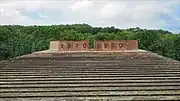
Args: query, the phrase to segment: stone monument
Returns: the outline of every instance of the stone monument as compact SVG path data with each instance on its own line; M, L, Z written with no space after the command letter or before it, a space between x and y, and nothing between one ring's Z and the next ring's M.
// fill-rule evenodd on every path
M129 50L133 50L138 49L138 41L136 40L117 40L101 41L95 41L94 44L94 49L90 49L89 46L89 41L85 40L80 40L82 41L51 41L50 43L50 47L49 47L51 51L118 51Z

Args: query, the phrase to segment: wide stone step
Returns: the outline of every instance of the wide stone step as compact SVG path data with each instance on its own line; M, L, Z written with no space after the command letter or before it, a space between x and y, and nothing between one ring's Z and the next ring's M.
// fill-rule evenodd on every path
M180 69L180 65L167 65L161 64L163 65L158 64L160 65L156 64L150 64L152 65L147 64L141 65L143 64L137 64L133 65L129 64L10 64L5 67L0 67L0 69L5 68L14 67L14 68L18 67L21 68L19 67L25 68L29 68L27 67L31 68L36 67L34 68L40 67L38 68L43 67L57 68L59 67L64 68L62 67L66 68L70 67L69 68L73 67L77 68L79 67L94 68L116 68L120 67L118 68L124 67L129 68L127 67L133 68L131 67L135 68L137 67L142 68L140 67L145 68L149 68L147 67L152 68L159 68L157 67L169 68L176 67Z
M48 71L44 71L41 73L48 73L49 74L50 73L62 75L121 75L125 74L129 75L133 74L131 75L135 74L133 75L138 74L143 74L141 75L151 74L165 74L163 75L170 74L176 74L177 77L180 73L179 71L172 72L160 71L146 71L148 72L144 71L126 71L112 72L106 72L102 73L101 71L101 73L95 72L82 72L76 73L78 72L74 73L72 72L68 72L64 71L66 72L63 72L59 71L61 72Z
M180 62L176 61L159 60L126 60L128 61L124 60L116 60L118 59L114 60L109 59L111 60L74 60L70 61L63 59L65 60L54 60L56 59L45 60L41 59L43 60L9 60L8 63L43 63L41 62L48 63L52 63L56 62L61 63L98 63L96 62L100 63L99 62L103 63L107 62L108 63L112 62L111 63L115 62L122 63L129 63L127 62L132 63L165 63L174 64L172 63L176 64L180 63Z
M8 71L4 72L0 72L0 76L2 74L3 75L7 74L8 75L15 75L13 74L17 75L21 75L25 74L26 75L27 74L31 74L29 75L34 74L40 74L40 72L36 72L26 71L16 71L10 72L12 71ZM48 75L47 73L46 75ZM45 75L45 74L44 73L44 75Z
M41 62L35 63L32 62L26 63L19 62L21 63L16 62L14 63L9 63L8 66L13 65L62 65L60 66L67 65L104 65L102 64L107 65L132 65L130 66L137 65L170 65L168 66L173 65L179 65L180 67L180 64L176 63L170 63L172 64L168 63L148 63L144 62L140 63L141 62L132 63L128 62L130 63L126 62L128 63L124 62L120 63L121 62L91 62L93 63L89 62L78 62L80 63L76 62L72 63L74 62L65 63L67 62L45 62L39 63Z
M141 73L100 73L102 74L98 73L68 73L70 74L66 73L62 73L60 74L59 74L55 76L49 76L42 74L36 74L32 75L34 74L24 75L6 75L6 74L4 75L0 75L1 76L0 79L9 78L24 78L22 77L27 78L25 77L29 78L38 77L36 78L40 77L44 78L51 77L56 77L54 78L61 77L142 77L140 76L147 77L158 77L156 76L163 77L180 77L180 73L170 73L172 74L166 73L149 73L145 74Z
M0 76L19 76L32 75L36 76L41 75L47 75L51 73L52 74L61 76L62 75L139 75L137 74L144 75L159 74L159 75L156 76L160 76L161 73L163 76L163 74L167 76L167 75L171 75L173 74L177 76L177 75L180 76L180 72L154 72L156 71L152 72L141 72L143 73L139 72L132 72L134 71L130 72L125 71L127 72L120 71L122 72L113 71L115 72L107 72L109 71L103 72L65 72L67 71L63 72L59 71L61 72L56 72L42 71L44 72L36 73L28 73L30 74L26 73L22 74L22 73L19 74L15 72L14 75L12 72L8 73L9 72L2 73L0 72L1 73Z
M165 67L159 68L161 67L154 68L150 68L149 66L149 68L129 67L125 68L127 67L116 67L112 68L106 67L108 68L104 67L99 67L95 68L87 67L72 67L68 68L68 67L53 68L47 67L49 68L44 67L46 68L41 67L43 68L23 68L19 67L21 68L17 68L11 67L13 68L4 68L0 69L0 72L27 72L36 72L43 71L56 72L60 73L58 72L72 72L79 73L86 72L84 73L89 72L95 72L93 73L101 72L99 73L104 72L113 72L111 73L118 72L136 72L140 73L143 72L141 73L160 72L179 72L180 70L178 67L164 68Z
M1 73L0 75L1 77L6 76L48 76L48 74L44 74L38 73L40 74L36 73L38 74L33 73L35 74L6 74L8 73L4 74Z
M180 90L175 90L177 91L96 91L86 92L86 93L79 91L81 92L43 92L37 93L39 92L27 93L2 93L0 94L0 98L5 97L9 98L14 97L57 97L55 96L60 97L84 97L82 96L86 97L91 96L97 97L100 96L160 96L164 95L169 96L175 96L179 95L180 97Z
M131 66L135 66L140 65L139 66L146 65L154 66L152 65L157 66L166 66L164 65L171 66L180 66L180 64L165 64L151 63L141 63L139 64L138 62L136 63L128 63L130 64L126 63L115 62L109 63L103 63L99 62L93 63L87 62L89 63L75 63L77 62L71 63L73 62L67 63L63 63L65 62L59 63L45 63L44 61L44 64L49 64L48 65L44 65L44 66L52 66L50 65L55 66L57 65L58 66L68 65L66 66L70 65L68 66L77 65L82 66L80 65L84 66L91 65L89 66L94 65L100 65L104 64L105 66L108 65L114 65L114 66L118 65L122 66L126 66L130 65ZM10 63L6 66L4 66L4 67L16 65L19 66L26 66L24 65L31 66L43 66L43 65L43 64L28 64L14 63Z
M77 56L79 55L69 56L58 55L50 56L34 56L36 57L29 56L17 58L20 60L27 60L31 59L34 60L41 59L45 60L50 59L67 60L108 60L112 59L127 60L131 60L135 59L144 60L142 59L151 60L165 60L162 58L150 56L144 56L140 55L142 56L136 55L118 55L120 56L116 55L108 55L110 54L106 55L102 54L104 55L98 55L92 54L94 55L90 54L92 55L81 55Z
M164 100L176 101L180 99L180 96L176 95L171 96L169 95L164 95L154 96L156 95L152 96L153 95L149 96L99 96L95 97L97 96L93 97L95 96L83 97L84 96L78 97L56 97L58 96L52 97L26 97L28 96L21 98L14 97L8 98L2 98L1 101L40 101L38 100L43 101L101 101L103 100L108 101L110 99L113 101L131 101L129 100L137 101L141 101L143 98L143 100L152 101L152 100L155 101L166 101Z
M108 78L101 78L97 79L99 78L95 79L94 78L84 79L75 79L77 78L73 79L68 79L70 78L66 79L51 78L44 79L44 78L39 79L37 78L33 79L2 79L0 82L52 82L50 81L54 82L58 81L56 82L63 81L61 82L68 81L100 81L105 80L109 81L114 80L119 80L127 82L133 81L136 82L134 81L139 82L144 81L145 84L146 80L148 83L148 81L150 82L154 80L155 83L155 80L166 81L168 80L177 81L180 79L178 78L166 78L168 79L164 78L157 78L159 79L155 78L139 78L141 79L136 78L130 79L132 78L122 79L118 78L114 79Z
M176 79L178 80L93 80L89 81L85 80L74 81L68 80L70 81L45 81L47 82L41 81L28 81L24 82L18 81L8 81L4 82L0 81L0 84L3 85L21 85L25 84L23 85L28 84L94 84L92 83L96 84L103 83L109 84L107 83L180 83L180 79Z
M155 76L149 75L151 76L145 75L147 76L142 75L138 76L118 76L112 77L114 76L110 76L106 75L108 76L99 76L91 77L85 76L81 77L75 76L70 77L66 76L61 76L63 77L57 76L34 76L18 77L10 77L6 78L8 77L1 78L1 81L10 81L8 80L17 81L39 81L37 80L41 81L56 80L60 81L58 80L64 80L62 81L67 80L163 80L167 79L165 80L173 79L171 80L175 79L179 79L180 77L166 76Z
M7 68L9 69L4 69L0 70L1 75L2 74L15 73L26 73L30 72L28 73L33 73L32 71L34 71L34 73L39 73L38 71L41 71L46 72L44 71L51 73L51 72L54 73L123 73L128 72L135 73L139 72L137 73L153 73L151 72L159 73L157 72L162 73L174 73L178 72L176 73L180 72L180 70L178 69L171 69L173 70L165 69L161 69L163 70L157 69L146 69L148 70L144 69L143 70L139 69L126 69L128 70L124 69L111 69L113 70L109 69L58 69L60 68L56 69L51 69L45 68L41 69L43 68L37 69L39 68L34 69L30 68L26 69L18 69L20 68L14 69L15 68L11 69Z
M166 87L161 86L159 87L90 87L74 88L13 88L3 89L3 87L0 91L0 93L9 93L22 92L20 93L29 92L66 92L64 91L69 92L75 91L73 92L80 91L86 92L93 91L142 91L140 90L147 91L159 91L174 90L174 91L176 90L180 90L180 86L178 87L179 86L172 87L174 86L164 86Z
M162 65L158 64L160 65L156 64L157 65L153 64L155 65L151 64L152 65L147 64L141 65L143 64L137 64L133 65L129 64L45 64L47 65L43 64L42 65L40 64L26 64L28 65L22 64L12 64L14 65L10 64L12 65L8 65L5 67L0 67L0 69L3 68L11 68L9 67L17 68L15 67L22 68L49 68L47 67L52 68L73 68L71 67L75 68L73 67L77 68L81 67L81 68L85 67L83 68L106 68L104 67L109 68L116 68L120 67L118 68L124 67L129 68L127 67L132 68L132 67L135 68L139 67L145 68L149 68L147 67L154 68L171 68L176 67L180 69L180 65L164 65L164 64Z
M23 68L25 69L19 68L3 68L5 69L1 69L0 72L3 72L1 73L6 72L29 72L27 71L32 72L36 72L43 71L56 72L60 73L58 72L78 72L76 73L80 72L78 73L87 72L100 72L104 71L105 72L113 72L111 73L118 72L136 72L140 73L143 72L141 73L160 72L179 72L180 70L178 68L174 68L170 70L171 69L162 69L162 71L160 67L160 69L141 69L139 68L135 69L137 68L123 69L124 68L118 69L114 69L110 70L110 68L106 69L108 68L104 68L100 69L100 68L95 70L91 68L86 69L82 68L77 69L73 68L56 68L52 69L48 68Z
M99 79L95 79L91 78L87 79L75 79L77 78L73 79L69 79L70 78L66 79L50 79L52 80L46 79L48 80L44 79L39 79L39 81L38 80L38 79L33 80L31 79L15 79L11 81L8 79L2 79L0 82L3 82L1 83L6 82L24 82L24 81L28 83L28 82L45 82L43 83L48 82L46 83L53 82L77 82L75 81L80 82L99 82L103 81L101 82L108 81L112 81L127 82L159 82L163 81L161 82L166 81L164 82L168 81L166 82L175 81L179 81L180 79L180 78L176 78L170 79L169 78L167 79L163 78L165 79L148 79L150 80L146 79L115 79L107 78L101 79L103 78Z
M97 64L95 65L89 64L83 65L85 64L81 65L73 65L69 64L65 65L59 64L61 65L54 65L51 64L47 65L13 65L5 67L3 67L0 69L7 68L18 68L16 67L21 68L113 68L111 69L116 68L128 68L126 69L131 68L139 68L143 69L150 68L175 68L175 67L179 69L180 69L179 65L128 65L112 64L103 64L105 65L101 64Z
M167 67L163 66L165 67L161 66L147 66L143 68L143 66L136 66L138 67L134 66L135 67L131 66L51 66L53 67L49 66L34 66L32 67L28 66L30 67L26 66L18 66L14 67L10 66L12 67L4 67L0 69L1 70L10 69L8 70L13 70L18 69L16 70L20 69L19 70L25 69L23 70L30 69L47 69L58 70L56 69L63 70L75 70L73 69L82 70L94 70L103 69L101 70L106 69L110 69L115 70L115 69L130 70L172 70L177 69L175 70L180 70L180 67L176 66Z
M165 87L166 86L178 86L179 88L180 84L180 83L105 83L107 84L103 83L92 83L94 84L88 83L81 83L73 84L75 83L70 84L72 83L69 83L65 84L26 84L10 85L0 85L0 89L5 88L3 89L7 88L5 89L14 88L46 88L44 87L50 88L48 87L57 88L65 88L70 87L68 88L81 87L149 87L156 86L154 87L158 86L157 87L161 86Z
M176 69L170 70L158 70L154 69L148 70L140 70L136 69L132 70L134 69L124 70L119 69L117 70L118 69L112 70L106 70L102 69L101 71L101 69L97 70L89 70L89 72L87 68L87 70L80 70L70 69L72 70L64 69L65 70L59 69L2 69L4 70L0 70L0 73L4 74L5 73L11 73L12 75L13 71L15 73L21 72L24 73L22 72L26 73L25 72L29 73L27 72L33 73L31 72L38 73L49 73L47 74L52 73L58 74L65 73L70 73L68 74L73 73L139 73L137 74L141 73L145 74L152 73L160 73L164 74L162 73L166 74L168 73L172 74L176 74L180 72L180 71Z
M15 65L13 66L9 66L0 68L0 70L3 69L17 69L15 68L24 69L30 68L34 69L37 68L42 69L40 68L44 69L42 68L49 69L95 69L93 70L98 69L139 69L144 70L148 69L146 70L153 69L173 69L175 68L180 70L180 67L177 65L167 66L169 65L157 65L153 66L149 65L143 65L145 66L141 65L129 66L113 65L91 65L77 66L69 65L65 66L53 65L46 65L42 66L36 65Z
M117 56L105 55L107 56L103 55L99 56L99 55L83 56L82 55L80 56L75 55L77 56L46 56L30 57L22 57L17 59L20 60L31 60L29 59L34 60L40 60L38 59L49 60L47 59L51 60L54 59L58 60L56 59L61 60L118 60L116 59L121 60L165 60L165 59L157 57L146 57L140 56L142 57L138 56L131 56L133 55L129 56L125 55L127 56Z
M11 69L15 69L17 68L21 69L25 68L23 69L29 69L27 68L32 69L30 68L35 69L37 68L42 69L40 68L44 69L42 68L47 69L51 69L49 68L54 69L140 69L144 70L155 69L178 69L176 70L180 69L180 67L178 66L173 65L171 66L165 65L167 66L163 65L165 66L156 65L156 66L145 65L139 66L141 65L132 66L128 66L112 65L94 65L84 66L86 65L82 66L72 66L74 65L70 66L72 65L62 66L56 66L58 65L54 66L52 65L46 66L48 65L44 66L41 66L37 65L39 66L33 65L28 66L22 65L24 66L20 65L19 66L15 65L17 66L11 66L0 68L3 69L9 69L7 68Z

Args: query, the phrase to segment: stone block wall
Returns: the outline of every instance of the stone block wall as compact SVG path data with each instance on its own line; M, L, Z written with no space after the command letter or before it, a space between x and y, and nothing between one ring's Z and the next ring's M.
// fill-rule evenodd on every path
M51 41L50 44L50 50L57 51L83 51L87 50L88 52L89 48L89 41L83 40L81 41Z
M60 51L82 51L89 50L89 41L83 40L81 41L60 41Z
M60 41L51 41L50 43L49 50L54 51L59 51L60 49L59 45L60 47Z
M138 44L137 40L112 40L108 41L96 41L94 42L95 48L92 50L99 51L116 51L127 50L131 50L138 49ZM85 40L81 40L83 41L51 41L50 44L50 50L57 51L90 51L89 46L89 41Z
M137 40L111 40L109 41L96 41L95 44L95 50L98 51L111 51L126 50L131 50L138 49L138 44Z

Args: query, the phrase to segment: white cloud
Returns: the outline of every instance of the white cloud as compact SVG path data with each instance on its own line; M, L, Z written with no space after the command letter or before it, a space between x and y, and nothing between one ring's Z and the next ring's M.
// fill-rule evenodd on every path
M173 15L173 7L180 5L180 0L125 0L110 0L112 1L106 0L52 0L8 0L4 1L0 0L0 24L47 24L47 23L51 24L50 22L46 22L46 18L53 21L54 23L54 19L53 15L48 15L41 12L51 11L53 13L60 15L59 17L60 21L56 21L57 23L55 24L68 23L86 23L90 24L94 26L110 26L112 25L123 28L136 27L138 26L144 28L162 28L167 25L167 20L162 18L161 20L159 15L164 14L170 16L173 20L178 21L179 17L175 15ZM24 10L27 12L34 12L38 14L41 19L34 19L29 16L25 15L23 15L22 10Z
M125 5L119 5L115 3L110 3L106 4L102 9L101 7L100 13L100 17L106 20L110 19L114 19L117 15L119 10L120 12L124 7L123 6Z
M71 8L73 11L86 10L91 6L92 6L93 1L83 0L84 1L80 0L82 1L79 0L77 1L71 5Z

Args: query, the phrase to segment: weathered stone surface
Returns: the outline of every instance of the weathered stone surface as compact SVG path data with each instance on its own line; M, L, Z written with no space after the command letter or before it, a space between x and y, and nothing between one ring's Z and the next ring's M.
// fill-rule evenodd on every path
M50 44L50 50L55 51L88 51L89 49L89 41L83 40L81 41L51 41Z
M50 50L55 51L115 51L130 50L134 50L138 49L138 44L137 40L118 40L102 41L95 41L95 48L93 49L89 49L89 41L83 40L81 41L51 41L50 44Z
M111 40L109 41L96 41L95 44L95 50L98 51L113 51L128 50L133 50L138 49L138 44L137 40Z
M54 51L59 51L60 49L60 41L51 41L50 43L49 50Z
M76 52L72 51L63 53L61 50L61 52L49 53L43 53L45 56L34 54L35 56L30 55L17 58L13 60L4 61L0 63L0 101L108 101L141 100L180 100L180 61L168 60L148 52L133 51L129 52L125 51L124 52L116 51L108 51L104 52L100 51L96 52L92 51ZM106 50L110 46L104 45ZM80 47L75 45L72 47ZM49 55L45 55L46 54L51 54Z

